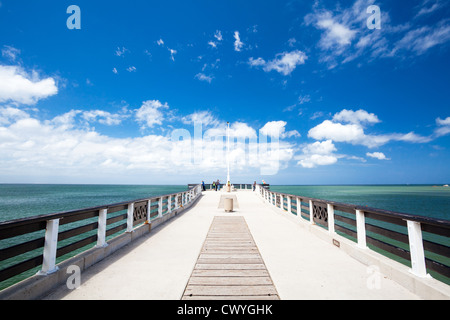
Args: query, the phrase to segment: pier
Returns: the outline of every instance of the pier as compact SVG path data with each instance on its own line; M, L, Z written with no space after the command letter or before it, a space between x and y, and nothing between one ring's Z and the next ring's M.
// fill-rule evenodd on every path
M32 269L30 276L0 291L0 299L42 299L55 300L68 299L221 300L373 299L450 299L450 286L438 276L449 277L449 248L450 222L411 215L274 192L267 186L257 185L255 192L249 184L243 184L231 191L202 191L200 185L193 185L185 192L105 206L0 223L0 240L36 233L36 237L8 247L0 247L1 262L28 252L37 252L36 257L27 257L23 261L0 269L0 281L4 281ZM235 204L233 212L225 212L220 200L232 194ZM75 276L79 276L79 285L74 285ZM67 242L73 236L76 241Z

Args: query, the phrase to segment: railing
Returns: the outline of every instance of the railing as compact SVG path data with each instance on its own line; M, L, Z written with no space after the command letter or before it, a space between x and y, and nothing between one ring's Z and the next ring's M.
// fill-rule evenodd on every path
M235 189L242 190L252 190L253 186L253 184L240 184L232 183L232 185ZM213 190L213 184L205 184L205 187L206 191L211 190ZM190 188L194 186L196 186L196 184L189 184L188 187ZM227 185L223 184L220 184L220 188L222 189L222 188ZM261 186L268 187L269 187L269 184L265 184Z
M175 210L179 209L195 200L197 195L201 193L201 185L196 185L187 191L127 202L106 205L84 209L45 215L3 222L0 222L0 283L34 270L34 272L24 277L32 275L36 272L35 268L40 267L38 274L47 275L56 272L58 263L94 246L101 247L107 246L107 241L125 232L131 233L140 225L154 222ZM13 284L9 282L6 286ZM5 283L0 288L5 287Z
M330 234L343 236L355 242L359 248L369 248L400 262L410 266L412 273L420 277L425 277L430 273L434 277L450 285L450 221L431 218L354 205L271 191L258 184L257 189L259 195L267 202L300 218L305 219L311 223L327 229Z

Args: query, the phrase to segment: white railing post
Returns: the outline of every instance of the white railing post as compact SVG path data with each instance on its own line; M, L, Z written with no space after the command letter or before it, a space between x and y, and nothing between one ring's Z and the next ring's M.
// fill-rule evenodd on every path
M330 204L327 204L328 222L328 230L330 234L334 234L335 232L334 214L334 206Z
M130 203L129 205L128 203L127 216L127 230L126 232L130 233L134 231L133 224L134 205L134 204L135 203Z
M301 216L301 198L297 197L296 199L297 205L297 217L298 219L302 219Z
M287 210L289 214L292 214L291 207L291 197L289 196L287 196Z
M147 207L147 218L146 220L148 221L146 221L149 225L151 222L151 200L152 199L148 200Z
M309 206L310 210L309 208L310 214L310 224L314 224L313 209L314 211L313 207L313 203L312 200L309 200Z
M407 225L409 241L412 268L411 271L414 275L421 277L426 277L427 273L425 261L425 257L423 245L423 241L421 227L420 223L408 220Z
M169 195L168 198L167 206L168 210L168 213L171 213L172 209L171 211L171 201L172 203L171 198L173 196Z
M158 203L158 218L161 218L162 216L163 199L163 198L164 197L160 197Z
M363 248L367 248L366 241L366 240L365 217L364 212L360 210L356 210L356 217L357 237L357 243L358 247Z
M101 247L105 247L107 246L106 239L106 231L107 215L108 209L101 209L99 212L97 236L97 243L96 247L101 248Z
M43 253L43 258L42 269L38 273L38 275L48 275L54 273L59 269L56 265L56 258L59 227L59 218L54 220L48 220L46 225L45 240L44 248Z
M175 209L178 209L179 207L178 200L179 194L176 194L175 197Z

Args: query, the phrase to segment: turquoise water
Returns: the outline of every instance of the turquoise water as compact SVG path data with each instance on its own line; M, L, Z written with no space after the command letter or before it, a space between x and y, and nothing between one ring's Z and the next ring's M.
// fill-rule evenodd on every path
M363 186L271 186L270 190L286 193L320 199L365 206L381 209L441 219L450 220L450 187L426 185L365 185Z
M102 205L156 196L163 194L173 193L188 190L186 185L177 186L141 185L137 186L129 185L49 185L27 184L0 184L0 221L4 221L33 216ZM450 187L423 185L364 185L362 186L270 186L271 190L275 191L321 199L353 204L394 211L450 220Z
M0 184L0 221L6 221L21 218L39 215L79 209L139 199L147 198L160 195L179 192L187 190L187 186L165 186L151 185L147 186L117 185L49 185L27 184Z

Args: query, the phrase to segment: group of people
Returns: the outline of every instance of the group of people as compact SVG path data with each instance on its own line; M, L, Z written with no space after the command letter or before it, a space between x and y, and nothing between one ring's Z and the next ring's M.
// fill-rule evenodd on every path
M220 190L220 181L218 178L217 181L213 181L211 185L213 190L217 191ZM205 191L206 191L206 187L204 181L202 181L202 190ZM253 184L253 191L255 191L256 187L256 180ZM265 182L263 179L263 183L265 184Z
M211 185L212 185L212 189L214 189L216 191L220 190L220 181L218 178L217 181L213 181ZM205 191L206 191L206 187L204 181L202 181L202 190Z

